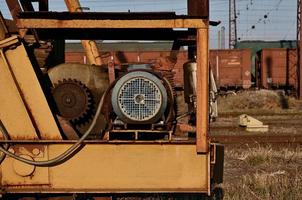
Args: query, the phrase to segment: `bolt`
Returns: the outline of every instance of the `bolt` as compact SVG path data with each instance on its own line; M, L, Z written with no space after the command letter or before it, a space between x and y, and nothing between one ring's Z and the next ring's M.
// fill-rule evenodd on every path
M69 104L70 102L71 104L71 98L66 98L65 102Z
M38 156L40 154L40 150L38 148L34 148L32 151L32 154L36 156Z

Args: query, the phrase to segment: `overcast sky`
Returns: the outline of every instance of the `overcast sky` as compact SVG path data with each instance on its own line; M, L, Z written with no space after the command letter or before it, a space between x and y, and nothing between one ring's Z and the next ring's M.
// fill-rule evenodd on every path
M237 4L237 17L238 39L242 40L267 40L271 41L278 40L295 40L296 36L296 4L297 0L236 0ZM82 0L81 3L83 7L89 7L91 11L129 11L174 11L178 14L186 14L186 0L121 0L117 1L107 0ZM226 46L228 46L228 15L228 0L210 0L210 19L214 21L220 20L222 23L217 27L211 27L210 34L210 46L215 49L217 46L218 31L224 26L226 35ZM67 10L63 0L50 0L50 9L56 11L60 11ZM10 17L9 12L6 6L5 0L0 0L0 9L5 17Z

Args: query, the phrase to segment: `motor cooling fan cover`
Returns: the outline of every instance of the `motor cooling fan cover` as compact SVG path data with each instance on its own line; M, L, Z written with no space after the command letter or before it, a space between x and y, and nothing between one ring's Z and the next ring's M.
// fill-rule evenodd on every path
M123 121L127 123L138 124L145 124L154 123L160 119L164 114L165 110L167 106L167 92L164 86L159 78L152 74L148 72L142 71L134 71L136 72L131 72L125 75L119 79L113 89L112 94L111 100L114 111L119 118Z

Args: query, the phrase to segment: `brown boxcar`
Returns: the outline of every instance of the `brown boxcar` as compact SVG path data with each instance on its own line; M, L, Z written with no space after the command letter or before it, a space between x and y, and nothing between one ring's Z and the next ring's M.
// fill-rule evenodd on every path
M216 82L218 88L222 89L223 88L240 88L247 89L251 87L251 51L248 49L237 49L233 50L210 50L210 65L212 69Z
M158 58L161 57L165 57L170 55L170 51L128 51L120 52L122 51L118 51L114 52L102 52L101 54L104 64L106 64L111 61L118 65L120 64L129 63L155 63ZM187 52L185 51L180 51L178 54L177 58L177 62L174 68L174 73L175 85L178 86L182 87L183 85L183 64L188 61L187 58ZM79 63L86 64L85 54L81 52L66 52L65 55L65 62L68 63Z
M296 83L297 79L297 67L296 49L287 49L277 48L275 49L263 49L257 53L256 64L256 83L257 87L262 88L268 89L279 88L295 88Z
M250 50L246 49L242 49L238 50L210 50L210 64L214 74L215 79L217 83L218 88L242 88L247 89L251 87L251 54ZM146 63L155 63L159 57L165 57L170 55L170 51L125 51L121 52L117 51L115 52L103 52L101 53L104 63L111 61L117 64L126 63L135 63L139 62ZM183 64L188 61L187 57L187 51L179 51L177 58L177 62L174 68L174 80L176 86L183 86ZM83 53L75 52L66 52L65 58L67 63L72 63L76 62L85 63L85 57Z

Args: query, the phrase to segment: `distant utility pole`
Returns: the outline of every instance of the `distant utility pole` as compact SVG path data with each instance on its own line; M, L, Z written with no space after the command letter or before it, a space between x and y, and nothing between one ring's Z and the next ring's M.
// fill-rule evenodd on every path
M223 25L221 28L221 49L225 49L225 28Z
M222 31L218 30L218 39L217 43L218 45L218 49L221 49L221 32Z
M302 99L302 61L301 62L302 56L302 50L301 52L302 46L302 39L301 41L302 35L302 25L301 27L302 21L301 17L302 9L302 0L297 0L297 88L296 86L297 92L297 97L300 99Z
M237 26L236 19L237 21L236 6L236 0L229 0L229 47L230 49L234 49L237 42Z

